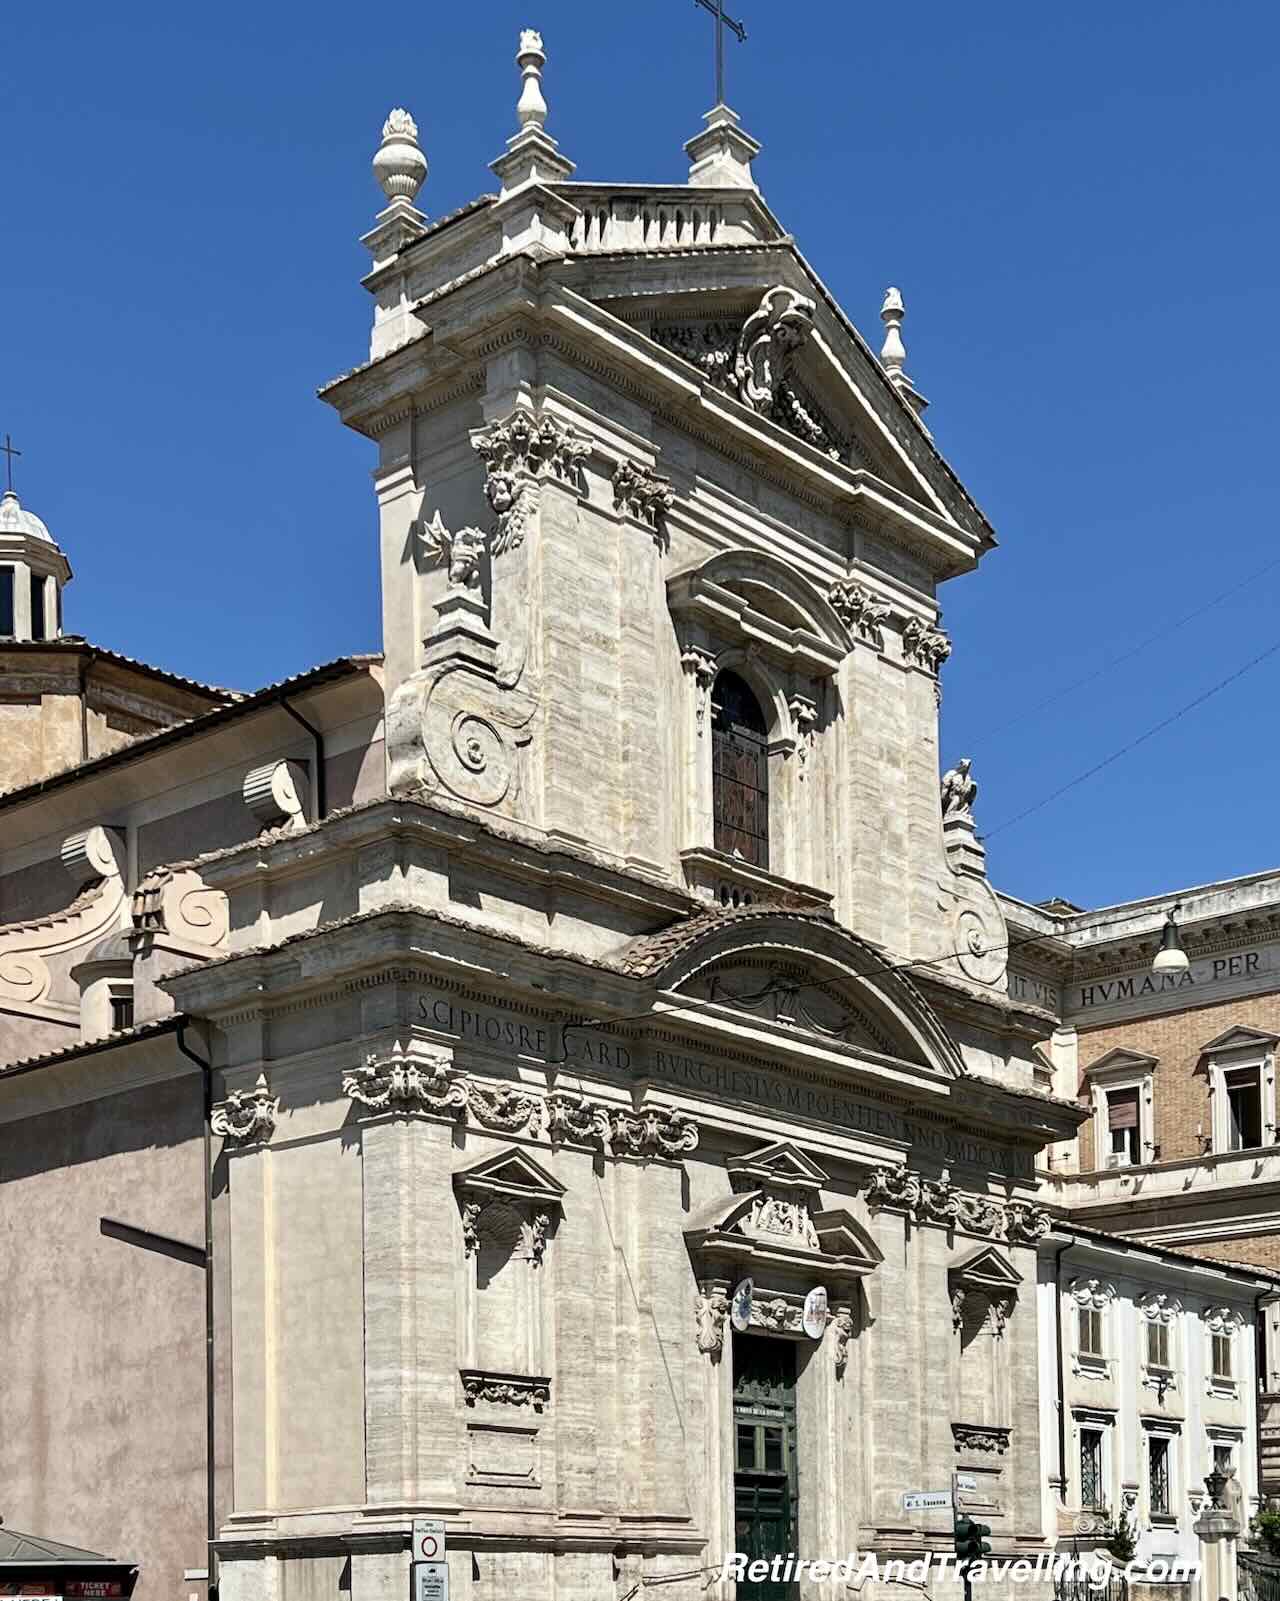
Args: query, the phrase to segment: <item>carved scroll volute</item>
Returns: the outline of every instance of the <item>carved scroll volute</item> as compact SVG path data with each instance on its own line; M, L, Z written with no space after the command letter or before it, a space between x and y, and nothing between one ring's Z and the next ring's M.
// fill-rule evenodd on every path
M47 957L89 946L111 930L125 925L129 911L123 876L125 857L124 842L116 831L97 825L65 839L59 857L78 893L68 893L69 902L64 909L37 920L0 927L0 1001L18 1009L37 1006L47 998L53 983Z
M244 802L264 831L282 829L295 832L307 826L308 781L305 769L297 761L277 760L251 769L245 776L242 790Z
M82 887L96 880L121 879L124 871L124 841L116 831L100 826L94 826L87 830L68 837L63 843L60 853L62 865L75 882Z

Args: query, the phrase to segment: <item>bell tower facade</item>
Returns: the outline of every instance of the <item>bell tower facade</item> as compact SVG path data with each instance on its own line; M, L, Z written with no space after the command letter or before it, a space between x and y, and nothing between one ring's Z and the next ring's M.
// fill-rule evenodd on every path
M939 624L939 585L975 567L994 535L923 426L924 401L906 375L900 293L885 296L886 343L878 360L774 218L753 177L759 147L722 106L689 145L689 182L672 186L581 182L546 130L542 40L521 36L519 128L494 166L501 190L433 223L415 205L426 163L407 112L392 112L374 167L389 202L367 238L376 311L369 362L322 391L346 423L377 441L387 665L389 785L555 846L557 842L725 907L782 902L820 910L912 961L944 956L951 973L984 987L1003 987L1005 931L964 797L942 814L938 753L939 674L952 646Z

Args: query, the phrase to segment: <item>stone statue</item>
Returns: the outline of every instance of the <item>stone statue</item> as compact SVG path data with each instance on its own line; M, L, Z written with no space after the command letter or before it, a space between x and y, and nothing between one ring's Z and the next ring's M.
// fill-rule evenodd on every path
M1221 1499L1223 1508L1236 1525L1237 1531L1243 1531L1245 1522L1243 1512L1243 1493L1234 1468L1229 1466L1223 1469L1225 1479Z
M956 767L947 771L941 780L941 806L943 818L955 817L973 821L972 807L978 792L977 782L971 777L971 758L963 758Z
M451 588L476 589L480 588L480 568L487 544L487 538L481 530L470 526L451 534L445 527L438 509L432 522L422 525L421 534L429 555L434 561L447 568Z

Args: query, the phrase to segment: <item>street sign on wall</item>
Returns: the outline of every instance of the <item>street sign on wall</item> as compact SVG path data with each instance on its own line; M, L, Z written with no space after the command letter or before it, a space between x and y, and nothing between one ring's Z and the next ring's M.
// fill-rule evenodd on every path
M439 1563L445 1560L447 1549L445 1522L439 1519L414 1518L412 1528L412 1562L417 1563Z
M448 1601L449 1595L448 1571L446 1563L414 1563L412 1570L413 1578L412 1601Z
M444 1520L418 1518L413 1520L412 1535L411 1601L449 1601L449 1578L446 1558L447 1544Z

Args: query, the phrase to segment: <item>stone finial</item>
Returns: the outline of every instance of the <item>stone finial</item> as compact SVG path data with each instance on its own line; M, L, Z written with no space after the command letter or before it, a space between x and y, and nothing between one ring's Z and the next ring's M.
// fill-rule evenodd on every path
M573 175L574 164L559 152L555 140L545 132L548 106L542 91L541 77L547 58L541 34L535 30L526 29L521 32L516 61L523 75L522 90L517 104L518 130L508 141L505 153L490 165L501 181L503 198L530 185L563 182Z
M394 108L387 117L382 130L382 141L372 163L374 175L389 202L403 201L413 204L427 176L429 162L418 144L418 129L412 116L404 108Z
M541 73L547 59L541 34L535 30L526 29L521 32L516 61L523 74L523 85L517 108L517 113L521 128L545 126L548 108L541 86Z
M905 307L900 290L891 285L886 291L880 315L885 324L886 334L881 353L881 363L892 379L903 372L906 356L906 349L901 336L901 328L905 313Z
M905 370L906 350L901 334L905 313L903 298L898 288L890 286L886 291L880 314L887 330L881 352L881 363L890 381L919 417L926 408L929 402L916 391Z

